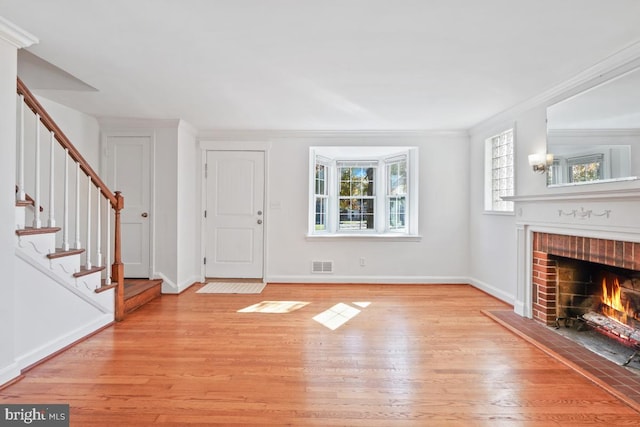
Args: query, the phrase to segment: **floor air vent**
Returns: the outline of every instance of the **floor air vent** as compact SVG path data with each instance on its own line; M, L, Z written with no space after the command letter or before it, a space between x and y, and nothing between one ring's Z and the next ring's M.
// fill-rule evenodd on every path
M331 261L312 261L312 267L311 272L314 273L332 273L333 271L333 262Z

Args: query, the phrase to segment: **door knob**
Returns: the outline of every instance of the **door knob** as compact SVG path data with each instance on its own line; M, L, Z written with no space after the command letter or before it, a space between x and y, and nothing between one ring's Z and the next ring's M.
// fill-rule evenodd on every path
M257 222L257 224L262 224L263 221L260 219L258 219Z
M144 218L147 218L148 217L148 213L147 212L144 212L140 215Z

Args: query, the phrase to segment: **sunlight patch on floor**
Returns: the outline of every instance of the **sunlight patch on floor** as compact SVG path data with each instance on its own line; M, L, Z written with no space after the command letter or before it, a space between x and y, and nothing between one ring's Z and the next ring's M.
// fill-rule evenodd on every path
M263 301L261 302L242 309L238 310L239 313L256 313L254 312L263 313L289 313L300 309L309 304L309 302L293 301Z
M351 304L353 304L359 307L364 308L368 307L371 303L372 302L354 302Z
M354 317L362 311L343 303L339 303L327 310L313 317L313 319L330 329L335 330Z

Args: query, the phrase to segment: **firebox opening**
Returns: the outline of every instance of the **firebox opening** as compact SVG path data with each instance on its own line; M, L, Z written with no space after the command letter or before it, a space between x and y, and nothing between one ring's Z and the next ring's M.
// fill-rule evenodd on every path
M566 326L573 326L577 329L594 331L634 351L640 350L640 272L579 260L555 256L551 257L557 267L556 310L558 327L562 322Z

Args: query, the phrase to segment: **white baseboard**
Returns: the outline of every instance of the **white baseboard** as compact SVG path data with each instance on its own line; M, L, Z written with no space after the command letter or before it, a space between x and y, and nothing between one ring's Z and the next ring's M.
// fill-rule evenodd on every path
M305 275L289 276L277 275L265 277L265 282L270 283L354 283L396 284L465 284L469 283L468 277L448 276L353 276L338 276L331 274L314 274L312 275Z
M479 280L472 278L468 278L466 282L477 288L485 292L494 297L503 301L508 304L513 305L515 300L515 296L498 289L493 286Z
M19 377L21 373L18 363L14 362L9 365L0 369L0 387Z
M90 323L59 337L58 337L27 353L16 357L16 363L19 369L21 370L42 360L69 345L95 332L101 328L113 322L114 318L113 313L102 315Z
M264 282L271 283L349 283L358 284L360 283L385 284L468 284L481 290L496 298L513 305L515 300L514 296L482 281L473 278L461 276L337 276L330 274L316 274L312 275L301 275L291 276L275 275L266 277Z
M164 274L160 273L156 273L157 278L159 278L163 280L161 292L164 294L179 294L187 289L196 282L200 282L200 278L198 275L194 275L180 284L178 284L168 279Z

